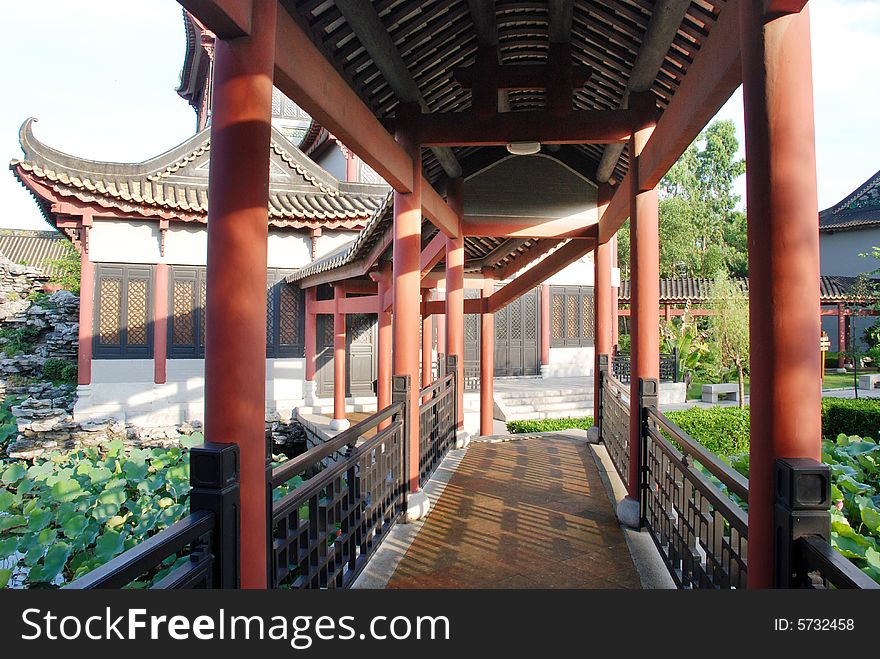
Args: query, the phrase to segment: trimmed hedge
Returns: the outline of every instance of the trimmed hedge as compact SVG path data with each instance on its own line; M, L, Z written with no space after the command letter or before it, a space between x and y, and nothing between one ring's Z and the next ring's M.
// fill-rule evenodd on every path
M588 429L594 425L592 417L583 417L575 418L570 417L566 418L511 421L506 424L508 432L515 434L546 432L570 429L576 428L581 429Z
M724 457L748 451L750 429L748 408L725 407L703 408L695 407L687 410L667 412L667 417L710 450ZM840 435L880 438L880 399L847 399L825 398L822 402L823 437L834 438ZM508 422L507 428L510 433L535 433L577 428L587 429L593 425L593 417L582 417Z
M827 438L836 438L839 434L852 435L863 437L880 438L880 400L872 399L849 399L823 398L822 404L823 436Z
M728 456L749 450L750 426L748 408L729 407L699 408L694 407L686 410L666 412L665 416L708 449L719 456Z

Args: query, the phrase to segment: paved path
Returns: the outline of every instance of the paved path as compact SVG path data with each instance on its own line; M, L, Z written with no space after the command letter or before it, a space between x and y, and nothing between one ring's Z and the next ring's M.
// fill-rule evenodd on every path
M640 588L639 579L589 448L582 439L546 436L534 439L472 443L387 585L388 588Z

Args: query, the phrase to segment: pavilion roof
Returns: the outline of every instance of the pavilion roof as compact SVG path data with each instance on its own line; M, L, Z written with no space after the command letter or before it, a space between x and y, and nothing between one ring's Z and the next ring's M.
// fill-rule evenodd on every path
M62 258L69 243L62 234L56 231L17 230L12 229L1 229L0 234L0 256L6 257L13 263L26 265L38 268L50 275L56 273L57 269L51 263Z
M183 143L160 155L140 163L98 162L67 154L41 143L34 137L32 127L34 119L28 119L21 127L20 140L24 158L11 160L10 167L18 179L33 192L48 220L52 222L52 213L43 188L49 188L54 196L150 217L206 222L208 207L208 173L210 146L210 129L205 129ZM269 225L296 228L334 228L357 229L362 228L387 194L388 186L340 182L306 156L273 127L271 142L270 169L270 197L267 212Z
M347 10L358 16L345 16L338 3L315 0L283 0L282 5L309 34L316 45L379 119L392 118L401 101L419 104L423 112L458 112L471 108L471 92L454 79L454 69L473 65L479 44L496 44L500 63L538 64L547 62L550 41L558 37L559 25L564 25L564 41L570 41L573 63L593 69L589 84L575 92L574 108L580 110L609 110L625 107L629 92L651 89L661 110L668 105L725 4L725 0L697 0L688 4L674 37L658 59L659 68L639 62L657 4L651 0L572 0L557 3L504 0L486 4L476 0L384 0ZM457 166L467 176L470 160L487 148L474 146L423 150L424 177L436 185ZM544 91L521 90L507 92L506 102L511 112L544 109ZM355 28L375 23L374 11L397 51L390 54L373 43L362 43ZM562 145L558 150L576 152L587 164L583 171L593 180L605 149L604 145ZM626 149L612 167L611 180L620 181L629 169ZM395 80L385 74L390 67L403 74Z
M660 302L672 304L696 303L701 304L710 300L710 294L714 279L708 278L662 278L660 282ZM820 299L823 304L842 302L864 301L867 297L855 287L860 277L850 276L824 275L820 277ZM630 280L621 280L618 298L619 303L630 303ZM745 278L734 278L731 280L747 293L749 289L749 280ZM876 299L876 296L868 295L867 299Z
M880 170L860 186L835 205L820 212L819 217L820 232L826 232L862 228L880 225Z
M329 253L320 257L288 276L289 283L302 281L312 276L339 270L345 266L360 265L359 269L354 269L355 276L364 274L384 258L390 259L393 222L393 194L388 194L385 199L356 238L340 246ZM531 250L541 249L542 241L535 239L510 239L466 236L464 240L465 254L465 271L474 271L484 267L499 267L511 262L515 258ZM422 232L422 248L426 246L439 232L429 222L423 219ZM354 275L347 270L339 279L344 279Z

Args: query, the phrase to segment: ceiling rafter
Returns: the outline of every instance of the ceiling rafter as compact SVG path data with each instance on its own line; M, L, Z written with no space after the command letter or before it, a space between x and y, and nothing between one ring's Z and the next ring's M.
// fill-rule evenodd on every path
M337 0L336 4L341 13L372 59L378 69L401 102L418 104L423 112L429 112L430 108L427 103L373 5L359 0ZM448 176L453 178L461 175L461 166L450 148L432 148L435 156Z

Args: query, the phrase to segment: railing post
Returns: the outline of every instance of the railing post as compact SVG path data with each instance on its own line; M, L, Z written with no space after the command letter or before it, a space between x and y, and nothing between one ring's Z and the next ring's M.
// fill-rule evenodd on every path
M237 444L206 443L190 448L190 511L195 512L207 510L214 514L214 528L212 538L212 550L214 555L213 574L213 588L240 588L240 533L239 448Z
M453 374L453 400L452 404L453 410L453 427L457 433L458 405L458 392L463 383L460 380L458 368L458 356L454 354L450 354L445 357L446 374Z
M646 516L646 495L648 467L647 462L647 439L649 422L647 408L659 409L659 380L652 378L640 378L639 383L639 417L641 430L638 448L639 479L638 488L639 494L640 528L644 523Z
M399 418L403 425L402 442L402 457L400 483L403 495L403 511L407 510L410 487L409 480L409 468L410 452L409 431L410 417L407 409L410 402L409 395L411 383L409 375L394 375L392 379L392 404L401 403L402 409Z
M831 526L829 510L831 504L830 497L831 479L829 466L810 458L786 458L775 461L774 472L776 499L774 514L775 521L774 566L774 587L779 588L797 588L806 578L806 574L801 571L795 553L796 541L806 536L820 536L826 543L830 541Z
M597 398L595 409L596 409L596 418L594 422L598 432L598 441L604 441L603 427L604 417L604 382L609 372L609 355L605 354L599 354L597 362L597 390L596 394Z

